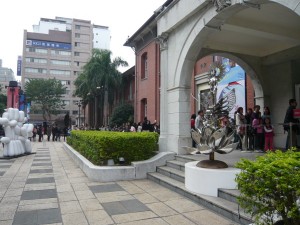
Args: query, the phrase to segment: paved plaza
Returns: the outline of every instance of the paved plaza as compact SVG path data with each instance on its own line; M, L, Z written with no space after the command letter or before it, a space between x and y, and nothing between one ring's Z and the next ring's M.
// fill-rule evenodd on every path
M64 151L62 142L32 142L34 154L12 159L0 159L0 225L24 225L47 224L81 225L90 224L96 225L117 224L136 225L141 224L150 225L192 225L196 224L203 225L231 225L235 223L210 211L186 198L147 179L143 180L124 181L104 183L91 181Z

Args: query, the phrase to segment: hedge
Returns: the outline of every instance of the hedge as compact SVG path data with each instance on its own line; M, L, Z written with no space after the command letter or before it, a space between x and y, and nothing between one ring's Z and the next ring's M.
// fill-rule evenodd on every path
M75 130L71 131L71 135L67 138L67 143L71 146L82 155L94 164L97 165L105 165L108 159L113 159L115 163L119 163L119 157L123 157L127 165L134 161L139 161L148 159L155 155L158 147L158 134L154 132L121 132L99 131L85 131Z

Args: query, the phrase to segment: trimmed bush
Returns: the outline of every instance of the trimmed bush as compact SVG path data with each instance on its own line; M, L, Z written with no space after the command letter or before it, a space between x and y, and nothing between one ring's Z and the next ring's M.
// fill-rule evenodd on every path
M296 152L291 150L284 152L278 150L274 153L270 152L264 155L259 157L254 161L244 159L240 162L237 163L236 167L242 169L241 173L237 175L236 180L241 194L238 200L247 213L251 213L254 218L257 225L267 225L274 224L274 214L280 218L285 225L300 225L300 211L299 207L300 195L300 152Z
M133 161L139 161L148 159L155 155L157 150L158 134L154 132L120 132L98 131L76 131L71 131L71 136L67 138L67 143L71 146L77 151L89 160L96 165L105 165L108 159L112 159L117 163L120 157L124 157L126 164L130 164Z

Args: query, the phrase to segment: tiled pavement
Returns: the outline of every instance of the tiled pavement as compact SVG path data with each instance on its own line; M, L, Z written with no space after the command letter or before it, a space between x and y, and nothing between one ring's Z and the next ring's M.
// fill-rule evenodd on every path
M190 200L149 180L138 180L103 183L90 181L81 170L64 151L62 142L48 142L42 143L32 142L34 154L12 159L0 159L0 225L30 225L43 224L86 225L84 224L97 225L117 224L128 225L195 225L236 225L236 224L196 204Z

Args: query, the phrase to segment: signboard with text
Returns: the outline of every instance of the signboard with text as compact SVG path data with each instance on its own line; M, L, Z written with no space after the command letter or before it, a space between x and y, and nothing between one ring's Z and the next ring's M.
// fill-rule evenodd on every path
M17 65L17 76L21 76L22 61L22 56L18 56Z
M60 49L67 50L71 50L71 44L67 43L53 42L49 41L35 40L26 40L26 46L39 47L45 48Z

